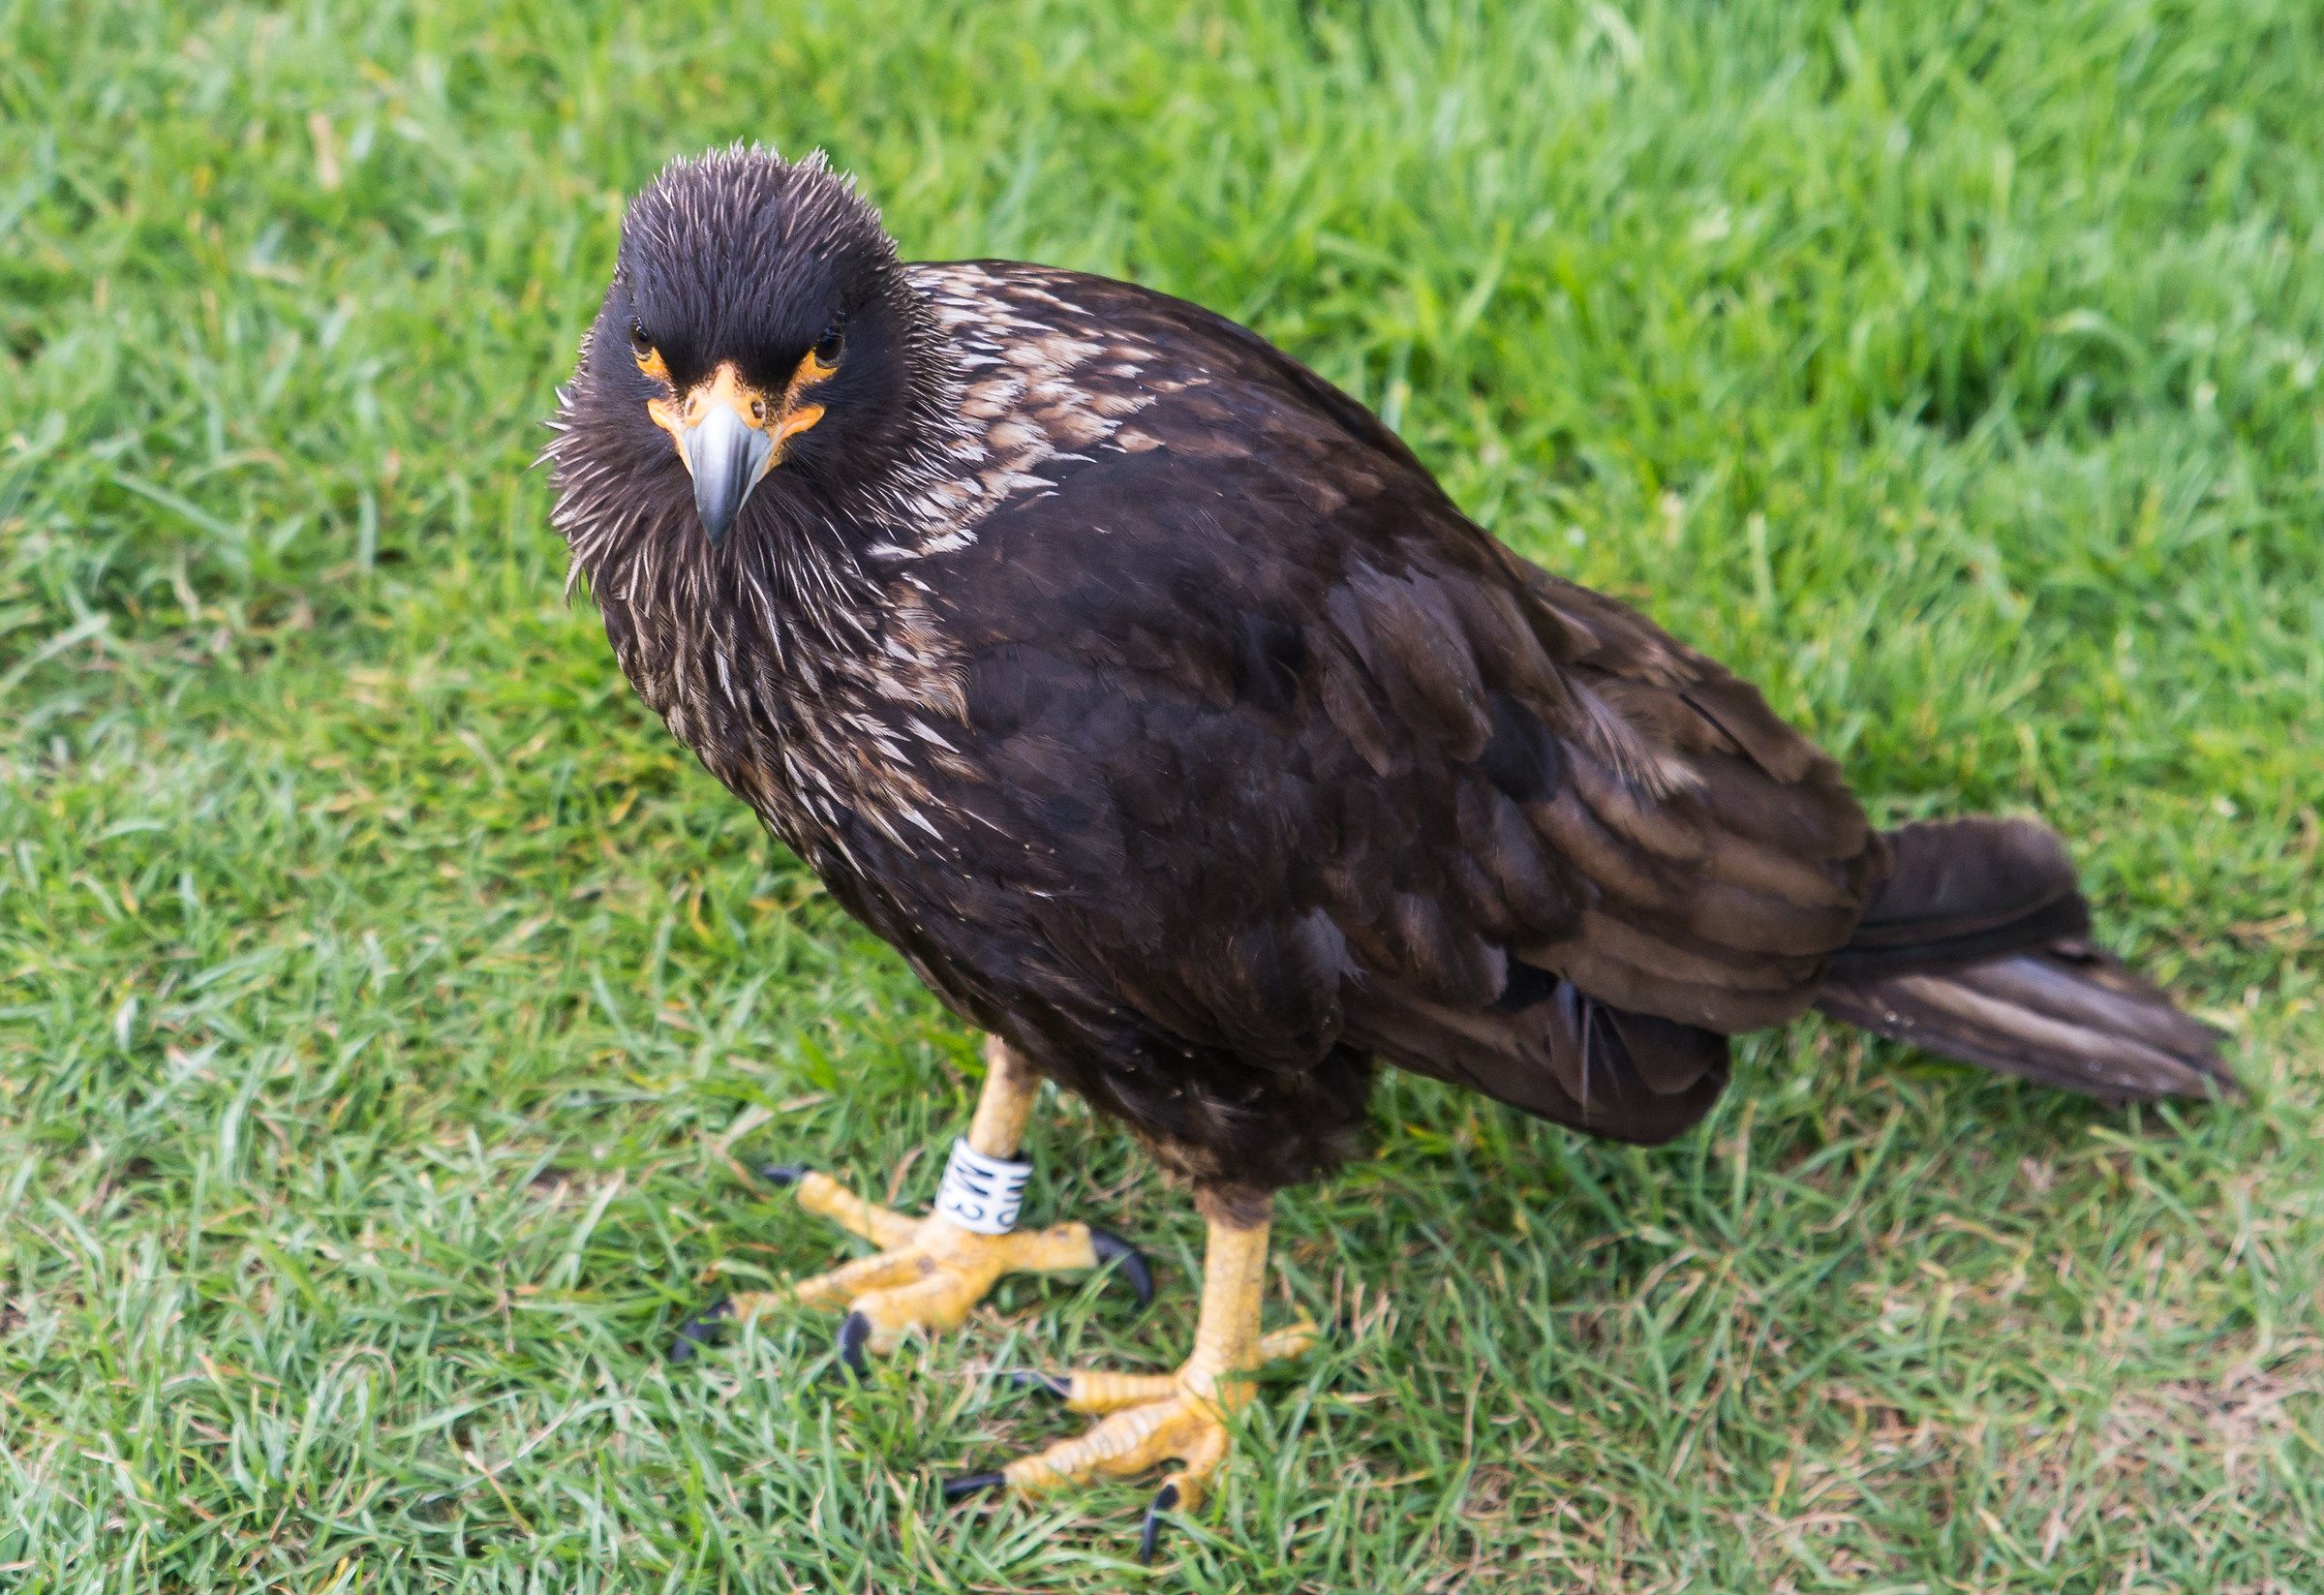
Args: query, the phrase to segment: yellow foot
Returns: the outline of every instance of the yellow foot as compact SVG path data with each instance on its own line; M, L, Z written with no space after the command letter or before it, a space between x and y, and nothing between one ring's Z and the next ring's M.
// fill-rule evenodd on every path
M1253 1382L1241 1372L1223 1372L1199 1344L1196 1355L1172 1375L1130 1375L1092 1370L1032 1378L1062 1398L1068 1410L1101 1416L1101 1421L1080 1435L1008 1463L1002 1470L952 1479L943 1487L946 1501L957 1501L985 1490L1002 1488L1034 1492L1101 1475L1123 1478L1176 1457L1180 1467L1168 1474L1148 1506L1141 1537L1141 1562L1151 1562L1165 1514L1198 1506L1231 1445L1227 1416L1253 1398ZM1318 1333L1313 1324L1303 1323L1258 1337L1248 1368L1300 1354L1314 1343Z
M800 1205L881 1247L879 1252L776 1291L745 1293L713 1304L679 1328L671 1360L686 1362L698 1344L714 1337L723 1320L748 1317L774 1301L848 1306L839 1338L841 1359L860 1375L867 1352L890 1352L908 1333L956 1329L1004 1273L1078 1273L1116 1260L1144 1308L1151 1301L1151 1274L1138 1250L1108 1232L1078 1223L990 1236L969 1230L937 1213L917 1219L863 1200L830 1177L809 1170L778 1168L765 1171L777 1183L793 1186Z

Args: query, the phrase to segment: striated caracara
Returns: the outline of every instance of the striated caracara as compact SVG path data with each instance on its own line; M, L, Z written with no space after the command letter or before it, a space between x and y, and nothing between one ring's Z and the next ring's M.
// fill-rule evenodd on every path
M777 1170L805 1203L880 1248L787 1294L848 1308L840 1338L849 1362L961 1319L1002 1272L1121 1265L1147 1289L1135 1252L1087 1226L1015 1227L1031 1092L1045 1077L1123 1121L1191 1188L1210 1229L1196 1345L1175 1375L1058 1374L1042 1381L1101 1421L1082 1436L954 1486L1024 1489L1177 1459L1147 1520L1196 1501L1229 1448L1222 1413L1251 1396L1250 1370L1313 1335L1304 1324L1260 1334L1271 1193L1326 1175L1359 1144L1377 1061L1449 1081L1592 1135L1660 1143L1697 1121L1728 1080L1728 1036L1822 1011L1949 1057L2117 1100L2233 1088L2209 1032L2088 940L2088 913L2061 842L2035 822L1978 818L1874 830L1830 759L1772 713L1757 690L1629 608L1522 562L1460 512L1398 438L1357 403L1249 331L1191 304L1120 282L1017 262L902 263L874 211L826 166L742 148L672 164L628 210L615 274L554 424L556 516L629 681L671 730L962 1018L991 1035L984 1093L929 1217L898 1215L808 1170Z

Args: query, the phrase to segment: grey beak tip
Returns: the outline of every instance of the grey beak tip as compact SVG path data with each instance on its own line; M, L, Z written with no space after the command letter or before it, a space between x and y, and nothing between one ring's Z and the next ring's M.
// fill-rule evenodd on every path
M715 548L722 544L744 505L763 473L773 446L772 440L722 406L713 407L703 420L688 429L686 455L692 473L697 511L708 541Z

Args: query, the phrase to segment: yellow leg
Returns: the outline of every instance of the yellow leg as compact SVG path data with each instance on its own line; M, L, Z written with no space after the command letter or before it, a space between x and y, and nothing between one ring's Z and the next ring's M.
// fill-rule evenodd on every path
M1109 1233L1077 1223L993 1235L971 1230L940 1214L911 1217L863 1199L828 1176L806 1170L773 1171L793 1185L799 1205L880 1247L879 1252L776 1291L744 1293L719 1303L681 1328L675 1355L683 1359L719 1318L749 1316L774 1301L849 1306L841 1334L841 1354L860 1372L865 1352L889 1352L910 1333L956 1329L1003 1273L1083 1272L1118 1257L1143 1304L1150 1298L1150 1277L1136 1251ZM1021 1145L1040 1079L995 1036L987 1043L988 1073L965 1139L973 1150L989 1158L1011 1160Z
M1254 1396L1250 1373L1268 1361L1297 1355L1312 1345L1318 1331L1305 1322L1263 1336L1259 1328L1267 1262L1269 1224L1265 1208L1197 1198L1209 1222L1201 1307L1193 1351L1174 1375L1124 1375L1096 1370L1078 1371L1052 1384L1072 1410L1108 1415L1081 1435L1008 1463L1001 1471L952 1481L945 1489L951 1499L997 1487L1031 1492L1098 1475L1128 1476L1175 1457L1181 1465L1166 1477L1148 1511L1141 1557L1150 1560L1161 1514L1198 1505L1230 1447L1228 1416Z
M998 1036L991 1036L984 1049L989 1070L965 1138L973 1150L989 1157L1013 1159L1021 1148L1040 1079Z

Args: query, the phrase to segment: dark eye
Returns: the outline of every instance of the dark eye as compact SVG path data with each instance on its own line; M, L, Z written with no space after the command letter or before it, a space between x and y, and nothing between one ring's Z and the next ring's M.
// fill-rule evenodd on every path
M632 317L628 326L629 337L636 352L642 354L651 353L654 346L653 341L639 321Z
M822 332L810 352L819 363L826 366L836 365L841 351L844 339L845 319L843 315L835 319Z

